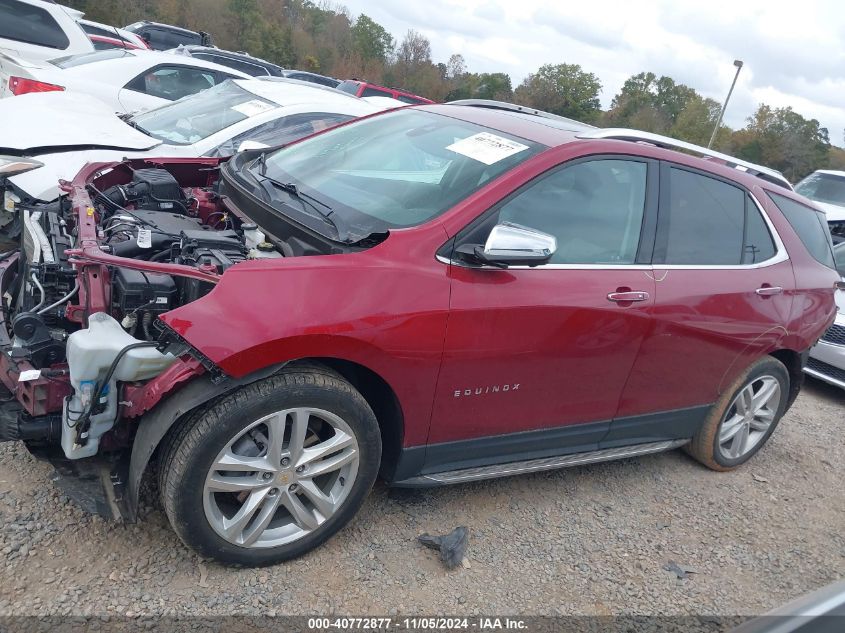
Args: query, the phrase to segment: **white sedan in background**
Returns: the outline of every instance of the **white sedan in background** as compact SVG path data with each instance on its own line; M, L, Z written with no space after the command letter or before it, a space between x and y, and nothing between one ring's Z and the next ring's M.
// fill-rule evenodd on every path
M58 179L71 179L87 162L120 161L125 157L174 157L227 156L235 153L245 141L252 148L285 144L344 121L395 107L395 103L375 105L345 93L294 80L270 81L251 79L227 81L199 95L194 95L154 110L120 118L102 104L80 95L60 93L34 94L0 101L0 121L16 121L0 133L0 183L4 204L0 217L0 226L8 225L13 219L16 205L52 201L59 196Z
M103 101L112 111L127 113L154 108L212 87L228 79L250 77L240 71L203 60L146 50L111 49L45 61L27 61L0 52L0 98L43 92L58 92L79 93ZM0 132L9 124L1 124Z

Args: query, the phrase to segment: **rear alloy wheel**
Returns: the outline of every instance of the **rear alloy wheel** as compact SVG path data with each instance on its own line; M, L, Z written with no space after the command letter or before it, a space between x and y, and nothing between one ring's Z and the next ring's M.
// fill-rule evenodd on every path
M705 465L715 470L731 470L751 458L764 444L773 432L785 411L789 392L789 377L786 369L781 362L772 357L766 357L754 363L716 403L699 431L686 448L687 452Z
M160 467L160 484L164 507L175 531L186 544L205 555L230 563L249 565L271 564L303 554L328 539L354 516L372 485L379 467L381 447L378 425L366 401L350 384L326 368L291 369L240 389L186 420L168 440Z
M769 375L765 375L744 386L732 403L720 427L718 437L718 449L722 457L727 460L734 460L742 457L753 450L763 439L774 421L781 399L781 388L777 379Z

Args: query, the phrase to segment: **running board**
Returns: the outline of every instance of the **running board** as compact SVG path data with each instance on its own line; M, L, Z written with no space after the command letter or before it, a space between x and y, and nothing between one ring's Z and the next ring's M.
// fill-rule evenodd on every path
M480 480L563 468L614 460L667 451L688 443L690 439L680 439L647 443L623 447L605 449L559 456L484 466L422 475L394 483L397 487L422 487L454 484Z

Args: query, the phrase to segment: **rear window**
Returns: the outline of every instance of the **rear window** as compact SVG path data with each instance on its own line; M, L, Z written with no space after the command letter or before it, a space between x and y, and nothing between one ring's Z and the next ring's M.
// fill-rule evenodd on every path
M346 92L353 95L357 95L359 87L359 83L355 81L342 81L337 87L340 91Z
M89 34L118 39L125 40L116 30L112 30L80 22L79 24L84 31Z
M65 69L71 68L105 60L116 59L124 57L133 57L132 53L125 49L119 48L106 49L90 53L65 57L53 60L50 63L60 68Z
M371 97L373 96L388 97L392 98L394 94L386 90L381 90L369 86L365 88L360 96L363 97Z
M795 187L795 191L812 200L841 206L845 206L845 177L838 175L815 172L804 179Z
M47 10L15 0L0 0L0 38L56 49L66 49L70 43L68 37Z
M270 74L264 66L230 57L206 53L192 53L193 57L201 59L235 69L245 73L251 76L267 76Z
M149 43L152 48L159 50L165 50L178 47L180 45L198 45L202 44L202 38L198 33L194 33L168 30L158 27L152 26L141 30L140 33Z
M769 196L778 207L786 218L812 256L821 263L831 268L835 268L832 240L824 214L789 198L771 192L767 192Z

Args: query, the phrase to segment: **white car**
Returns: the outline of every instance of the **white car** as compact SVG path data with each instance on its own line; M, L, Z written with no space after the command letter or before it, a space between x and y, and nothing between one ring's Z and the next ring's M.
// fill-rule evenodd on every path
M0 52L16 58L33 61L44 60L94 51L94 46L77 21L83 13L55 3L50 0L0 0Z
M798 183L795 187L795 191L815 202L825 213L832 232L835 237L845 238L845 171L825 170L817 170Z
M4 212L0 225L9 224L16 204L51 201L59 196L58 179L71 179L87 162L118 161L126 157L176 157L227 156L234 153L247 141L250 148L281 145L353 118L376 113L386 108L346 94L294 80L271 81L251 79L228 81L207 91L154 110L127 117L119 117L102 105L80 95L56 93L26 95L16 99L0 101L0 122L14 120L16 124L0 131L0 179L5 166L28 164L34 169L7 178L4 193Z
M835 297L837 308L837 315L834 323L824 334L818 344L810 350L810 358L804 371L808 374L841 388L845 389L845 291L838 290ZM845 241L834 246L834 255L837 268L845 283Z
M110 49L74 56L38 62L27 61L0 54L0 98L18 96L29 93L55 91L75 92L97 98L114 111L126 113L154 108L206 89L232 78L249 78L248 74L203 60L146 50Z

